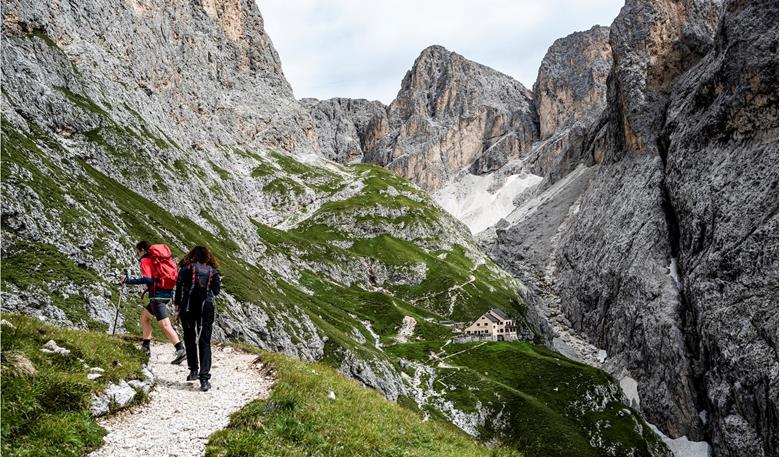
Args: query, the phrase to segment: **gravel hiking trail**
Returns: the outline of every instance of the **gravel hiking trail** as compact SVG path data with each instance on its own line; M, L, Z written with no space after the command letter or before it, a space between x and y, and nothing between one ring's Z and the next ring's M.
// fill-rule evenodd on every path
M107 417L98 421L108 432L101 447L88 455L92 457L147 456L186 457L203 456L209 436L214 432L227 426L230 415L252 400L259 398L267 398L274 381L268 370L264 370L257 355L244 352L231 347L212 346L211 389L207 392L200 392L198 382L184 382L188 373L186 362L179 366L169 364L173 353L170 346L159 343L153 346L149 366L156 379L156 384L150 393L149 402Z

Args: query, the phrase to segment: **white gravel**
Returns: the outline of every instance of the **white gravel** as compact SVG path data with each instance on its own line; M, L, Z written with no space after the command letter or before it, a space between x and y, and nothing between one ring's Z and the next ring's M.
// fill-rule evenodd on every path
M208 438L212 433L227 426L230 415L255 398L266 398L274 381L261 371L262 364L256 362L258 356L229 348L213 347L211 390L206 393L199 391L199 382L184 382L188 373L186 361L180 366L170 365L173 352L170 345L157 344L153 347L149 367L157 379L157 384L150 394L150 402L100 420L100 424L108 431L102 447L89 455L93 457L140 456L190 457L203 455Z
M417 321L413 317L409 316L404 316L401 326L398 333L396 337L396 341L400 343L406 343L413 335L416 327Z

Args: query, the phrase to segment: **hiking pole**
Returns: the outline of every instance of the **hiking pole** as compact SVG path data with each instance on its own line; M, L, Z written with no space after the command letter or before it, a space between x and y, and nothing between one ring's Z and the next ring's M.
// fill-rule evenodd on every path
M121 302L123 294L123 290L124 286L120 286L119 292L119 296L117 302L115 318L112 330L112 335L115 335L117 323L118 323L118 317L120 312Z
M115 335L117 323L118 323L118 317L120 312L121 304L124 288L124 281L119 289L119 296L117 302L115 318L114 323L112 329L112 335ZM127 278L129 272L126 268L125 273L125 278Z

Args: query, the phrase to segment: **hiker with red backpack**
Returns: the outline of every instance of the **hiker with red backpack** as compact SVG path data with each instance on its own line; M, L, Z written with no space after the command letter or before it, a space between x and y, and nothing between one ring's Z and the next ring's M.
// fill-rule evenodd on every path
M215 314L214 299L220 293L221 285L221 277L218 269L218 262L209 249L204 246L195 246L179 263L180 268L176 285L174 303L180 313L187 352L188 364L190 371L187 381L200 380L200 390L204 392L210 390L211 349L210 345Z
M164 244L151 245L148 241L142 240L135 245L139 259L141 273L139 277L123 278L122 283L129 285L146 285L149 301L142 311L140 319L143 335L142 350L149 356L152 331L152 315L156 318L164 333L175 347L175 354L171 364L180 364L187 356L185 348L172 326L167 307L173 296L173 290L176 286L178 271L176 264L173 260L170 248Z

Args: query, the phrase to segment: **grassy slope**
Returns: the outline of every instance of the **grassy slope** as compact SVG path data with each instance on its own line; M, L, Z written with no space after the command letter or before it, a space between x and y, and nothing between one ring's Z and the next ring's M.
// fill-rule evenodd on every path
M614 379L603 371L571 360L542 346L526 342L500 342L449 344L445 346L447 335L439 332L436 326L429 328L423 326L414 332L418 335L428 335L422 340L388 346L385 351L398 357L437 366L435 388L446 399L464 412L476 412L475 405L479 404L490 412L489 417L502 416L497 427L489 422L479 432L483 440L495 440L522 449L528 456L598 456L600 451L591 446L591 442L600 442L614 449L617 455L649 455L663 446L637 413L621 403ZM590 395L594 398L612 398L602 408L587 404L582 400ZM439 366L440 359L446 366Z
M443 375L450 375L448 382L471 386L477 389L449 391L446 395L457 404L466 406L477 402L496 402L489 396L499 395L510 411L522 411L522 414L509 414L507 422L502 429L484 429L481 435L486 438L495 437L505 443L526 450L527 455L596 456L600 453L588 445L591 440L599 440L616 450L616 455L648 455L653 448L660 445L658 438L643 422L639 414L623 405L613 393L612 400L598 407L585 407L584 398L599 391L603 394L609 392L614 383L610 376L601 370L568 359L544 347L525 343L493 342L472 351L464 350L477 344L454 345L446 349L449 354L459 353L446 360L447 364L458 368L441 370Z
M6 313L2 316L16 328L2 325L2 454L6 456L81 456L84 452L98 447L105 432L94 420L88 410L92 393L102 391L108 382L142 378L141 369L144 362L144 355L130 343L104 334L64 329L44 324L33 318ZM42 353L39 349L50 339L72 351L68 356ZM85 378L89 370L84 364L105 369L103 377L93 382Z
M479 446L469 437L452 425L434 421L423 422L415 413L386 400L374 391L366 389L327 366L320 364L308 364L276 354L267 353L262 357L276 369L278 380L269 399L255 401L233 415L229 427L211 436L206 455L213 457L233 457L253 455L274 456L302 456L319 455L396 457L405 456L516 456L518 452L503 448L491 449ZM328 398L329 390L335 393L335 401Z

